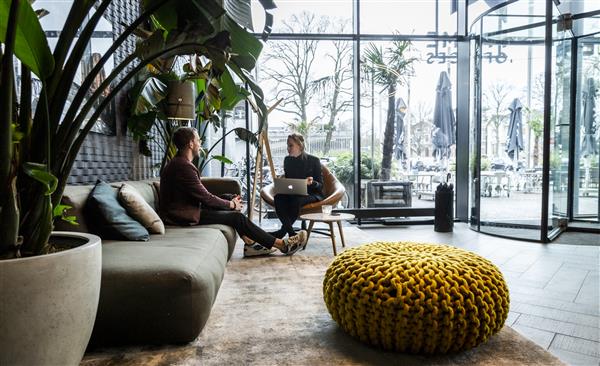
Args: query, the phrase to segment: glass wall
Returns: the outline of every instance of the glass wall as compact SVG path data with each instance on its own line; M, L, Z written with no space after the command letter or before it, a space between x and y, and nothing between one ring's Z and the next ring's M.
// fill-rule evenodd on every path
M258 80L265 93L265 99L268 106L278 105L269 115L268 133L273 161L279 174L283 174L283 161L287 153L287 137L292 131L304 135L307 152L321 158L324 163L328 164L338 179L350 189L353 185L353 104L352 86L353 76L352 66L353 46L351 42L343 40L274 40L268 42L264 49L258 69ZM313 18L306 12L299 17L309 24ZM318 21L322 24L334 24L324 16ZM351 192L342 204L345 208L351 204L347 200L352 196Z
M348 34L353 33L352 29L353 9L353 0L297 0L291 1L280 1L276 3L277 7L274 18L273 30L273 34L282 33L296 33L301 34L314 33ZM259 31L264 23L264 12L257 0L252 0L252 13L255 31ZM314 20L309 23L298 22L307 15Z
M447 179L447 173L452 174L449 181L453 182L456 165L455 154L456 58L444 56L456 54L456 43L436 40L428 41L398 41L365 42L361 44L361 68L363 72L361 83L361 176L363 196L361 207L395 207L433 208L435 187ZM385 190L397 190L388 201L381 193L383 183L376 183L383 178L381 174L386 167L386 157L389 177ZM381 68L376 64L380 58L388 68ZM444 57L434 51L442 50ZM392 136L392 139L386 140L386 136ZM396 77L396 82L388 83Z
M584 96L573 84L572 69L593 69L595 64L591 60L572 62L582 53L596 52L597 43L581 40L576 53L572 52L573 30L559 29L556 20L563 13L580 13L576 5L553 7L552 84L545 85L545 37L546 1L525 0L511 1L408 1L347 0L323 1L300 0L278 3L273 31L257 63L256 75L264 91L267 104L275 107L269 118L269 139L278 174L286 153L285 138L292 130L306 135L309 153L319 156L345 186L347 194L338 207L382 216L432 215L434 190L440 182L462 182L463 198L456 204L478 229L499 234L519 228L519 237L538 239L541 225L550 229L561 225L561 219L587 216L583 197L591 191L569 182L577 174L594 188L594 154L583 160L590 168L573 166L572 150L580 147L583 122L574 131L570 122L581 109ZM457 110L469 105L469 116L463 115L461 121L470 119L469 156L457 160ZM256 1L252 1L255 30L262 27L265 17ZM573 23L594 33L598 23L580 15ZM471 52L470 73L456 62L466 58ZM228 144L226 148L242 154L246 146ZM469 92L457 90L457 85L470 85ZM544 108L546 91L552 100ZM576 109L572 107L575 95L580 101ZM572 189L582 193L573 201ZM472 21L470 30L459 26ZM469 176L454 177L457 170ZM459 131L459 137L466 142L468 138ZM548 146L551 150L545 156L543 147ZM548 167L546 177L543 172L544 162ZM463 147L458 153L468 154ZM544 131L550 132L544 141Z
M446 173L451 172L450 180L454 182L456 127L457 44L456 39L458 15L456 2L442 0L419 2L403 0L389 1L362 0L358 2L350 0L320 1L300 0L279 3L271 36L258 61L257 78L264 91L267 105L276 106L269 116L268 135L276 169L281 173L283 160L286 155L286 137L291 132L299 132L306 136L308 153L319 156L346 188L346 195L339 205L339 209L384 208L388 209L421 208L432 209L434 186L447 179ZM259 30L265 20L258 3L253 1L254 28ZM385 81L376 72L395 64L400 68L387 73L392 79ZM385 62L379 65L367 56L379 49ZM443 112L435 114L436 99L444 99ZM355 167L360 167L359 182L355 176ZM444 114L444 122L436 121L437 116ZM399 45L405 47L400 51L393 48ZM397 210L390 215L399 216ZM233 149L243 150L242 145Z
M448 34L452 35L456 33L457 27L457 16L456 1L437 1L391 0L386 1L376 0L361 0L360 5L361 19L360 30L362 34L428 34L439 35Z

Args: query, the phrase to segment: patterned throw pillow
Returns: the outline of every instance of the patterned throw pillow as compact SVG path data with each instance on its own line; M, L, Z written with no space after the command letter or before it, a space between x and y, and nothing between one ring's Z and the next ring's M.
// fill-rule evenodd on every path
M161 234L165 234L165 228L164 224L157 213L153 209L144 199L136 189L130 185L124 183L120 188L118 194L118 198L120 202L130 215L143 225L150 233Z

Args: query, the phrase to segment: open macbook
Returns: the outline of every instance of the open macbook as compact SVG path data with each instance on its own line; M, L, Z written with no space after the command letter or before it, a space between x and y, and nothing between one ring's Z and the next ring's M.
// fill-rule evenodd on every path
M307 188L306 179L280 178L274 178L274 195L279 194L302 195L308 195Z

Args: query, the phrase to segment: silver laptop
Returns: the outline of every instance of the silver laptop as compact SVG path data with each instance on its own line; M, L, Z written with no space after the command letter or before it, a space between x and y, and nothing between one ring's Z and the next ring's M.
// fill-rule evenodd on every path
M308 196L307 188L306 179L280 178L274 178L274 193L277 194L301 195Z

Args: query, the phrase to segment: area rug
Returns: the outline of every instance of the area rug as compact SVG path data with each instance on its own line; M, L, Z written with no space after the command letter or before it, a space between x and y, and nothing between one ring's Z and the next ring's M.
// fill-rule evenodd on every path
M261 258L243 259L240 244L227 267L226 274L208 322L198 339L188 345L161 347L138 347L100 350L86 355L81 365L97 365L512 365L563 365L560 361L545 350L506 326L486 343L472 350L461 353L435 357L386 352L363 344L344 333L331 318L322 299L322 283L325 270L333 258L330 238L315 235L311 237L306 250L289 257L276 255ZM371 241L367 234L355 227L345 227L345 234L348 247L358 245Z

